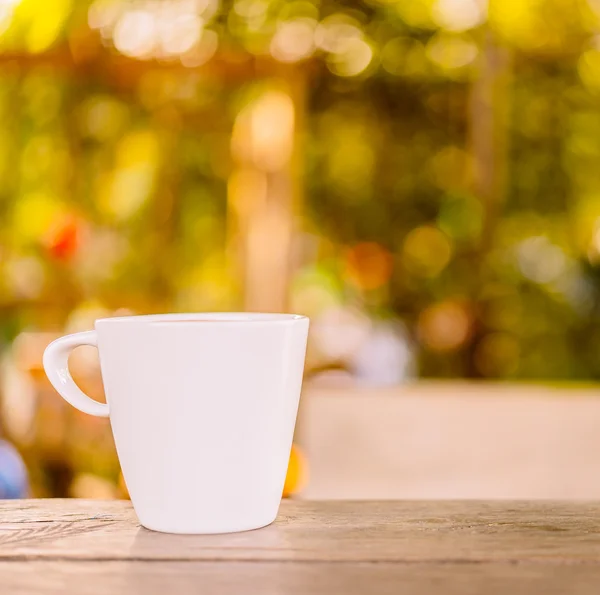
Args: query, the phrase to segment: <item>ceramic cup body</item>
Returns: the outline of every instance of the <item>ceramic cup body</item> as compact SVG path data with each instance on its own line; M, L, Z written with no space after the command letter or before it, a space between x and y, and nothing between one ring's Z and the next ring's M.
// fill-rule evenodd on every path
M66 336L50 344L44 355L44 367L50 380L61 396L85 413L110 417L119 460L135 511L144 527L158 531L178 533L221 533L254 529L270 524L277 515L289 458L300 395L309 322L302 316L270 314L192 314L109 318L96 321L95 331ZM97 345L107 404L97 403L82 393L73 382L68 369L68 354L79 345Z

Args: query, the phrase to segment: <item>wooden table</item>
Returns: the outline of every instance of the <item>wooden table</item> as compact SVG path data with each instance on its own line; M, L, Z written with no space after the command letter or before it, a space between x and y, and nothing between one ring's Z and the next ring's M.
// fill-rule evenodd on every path
M456 593L479 595L541 593L597 594L600 590L600 503L550 502L407 502L318 502L284 501L276 524L261 530L237 534L209 536L181 536L153 533L140 527L129 503L122 501L32 500L0 502L0 594L143 594L180 595L189 593L282 594L394 594Z

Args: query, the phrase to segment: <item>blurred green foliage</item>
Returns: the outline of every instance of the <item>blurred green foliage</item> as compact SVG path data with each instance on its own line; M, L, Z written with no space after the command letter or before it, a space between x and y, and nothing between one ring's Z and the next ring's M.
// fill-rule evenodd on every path
M403 320L422 376L453 377L593 379L600 377L600 105L600 4L595 0L452 0L289 1L247 0L219 3L215 0L125 2L108 0L86 3L17 1L0 3L0 323L1 339L8 344L23 329L59 329L123 307L138 312L174 310L226 310L244 307L244 279L228 257L235 240L226 190L232 170L231 134L240 111L264 88L283 89L295 96L298 154L297 261L290 265L290 306L310 314L316 322L331 308L346 310L357 329L363 319ZM322 348L316 365L333 365L344 359Z

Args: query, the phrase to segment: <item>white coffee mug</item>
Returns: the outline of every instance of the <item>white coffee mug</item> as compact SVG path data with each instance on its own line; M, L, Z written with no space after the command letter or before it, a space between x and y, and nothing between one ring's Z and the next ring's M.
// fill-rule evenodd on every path
M309 320L299 315L226 313L222 314L173 314L97 319L94 330L66 336L51 343L44 353L44 368L53 387L71 404L85 413L110 418L119 460L135 511L142 525L157 531L177 533L222 533L249 530L270 524L277 515L285 479L300 396ZM70 351L84 344L98 347L107 404L90 399L75 384L67 367Z

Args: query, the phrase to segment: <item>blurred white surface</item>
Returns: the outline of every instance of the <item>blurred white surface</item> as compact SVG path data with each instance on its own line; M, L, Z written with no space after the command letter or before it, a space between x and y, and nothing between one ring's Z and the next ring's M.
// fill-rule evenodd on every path
M310 499L476 498L489 499L600 498L600 390L547 387L536 385L482 384L421 382L392 389L319 388L307 386L302 399L298 439L308 457L310 478L302 496Z

